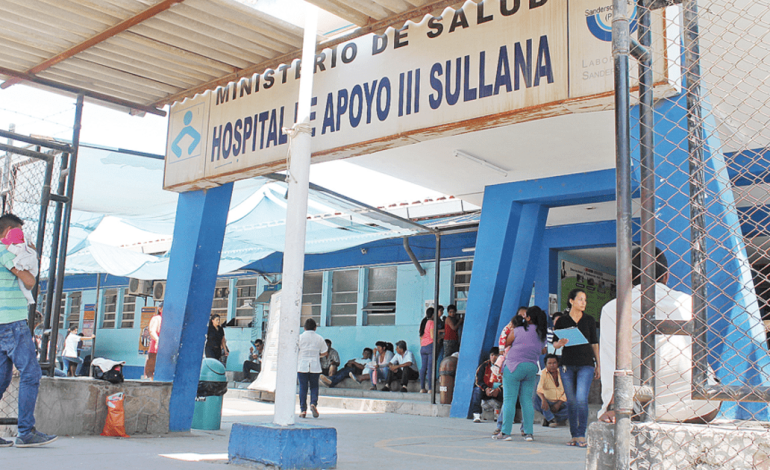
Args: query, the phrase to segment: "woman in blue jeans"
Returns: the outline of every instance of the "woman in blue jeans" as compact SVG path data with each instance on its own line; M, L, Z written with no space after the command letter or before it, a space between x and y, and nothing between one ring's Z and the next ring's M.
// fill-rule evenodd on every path
M565 345L561 360L561 377L567 400L567 408L572 439L566 444L570 446L586 447L586 434L588 419L588 399L590 388L594 378L599 378L601 369L600 364L598 339L595 319L589 315L585 314L586 302L586 293L581 289L574 289L569 293L568 300L570 307L569 314L561 316L554 325L554 333L557 338L559 330L576 327L588 341L588 343L574 346ZM562 346L555 343L557 349Z
M537 362L545 347L547 328L547 319L543 310L535 306L527 309L525 321L517 315L514 319L514 327L506 339L506 347L510 345L503 367L503 382L504 398L503 415L502 432L492 437L496 440L511 440L510 436L513 424L515 412L515 404L521 395L522 419L522 432L525 441L533 441L533 426L534 414L533 397L538 379L538 369Z
M425 318L422 320L419 331L421 348L420 349L421 361L420 374L419 372L421 390L420 393L426 393L432 389L432 378L431 369L435 327L434 320L434 309L431 307L427 309Z

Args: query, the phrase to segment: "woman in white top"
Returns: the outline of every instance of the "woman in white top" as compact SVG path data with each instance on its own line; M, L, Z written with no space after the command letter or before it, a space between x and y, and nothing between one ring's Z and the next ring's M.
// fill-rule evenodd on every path
M78 355L78 345L80 341L88 339L94 339L96 335L92 335L89 337L81 336L77 334L77 326L70 326L68 335L65 340L64 347L62 354L62 362L65 370L69 377L74 377L78 365L81 361Z
M324 339L315 332L316 327L316 323L312 318L308 318L304 325L304 331L299 337L299 347L298 370L300 409L301 409L300 418L305 418L307 410L307 394L309 385L311 395L310 404L310 409L314 419L320 415L317 410L319 379L322 371L320 363L320 357L326 356L328 352L328 348Z

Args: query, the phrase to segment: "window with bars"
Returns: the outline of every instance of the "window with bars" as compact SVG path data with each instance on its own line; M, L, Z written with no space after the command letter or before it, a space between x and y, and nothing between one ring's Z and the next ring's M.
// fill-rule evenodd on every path
M228 321L228 301L230 292L229 287L229 279L221 279L216 282L213 301L211 311L211 315L218 315L220 318L222 326Z
M301 327L309 317L317 322L320 326L323 284L323 272L309 272L304 274L303 283L303 293L301 315Z
M358 269L353 270L346 270L334 271L332 274L332 299L330 315L330 326L356 326L358 291Z
M104 292L104 305L102 327L104 329L111 329L115 328L117 308L119 289L106 289Z
M396 266L383 267L370 268L368 275L368 286L367 305L365 308L367 325L395 325L396 299L397 277L397 270Z
M464 314L466 310L472 270L473 260L469 259L470 260L460 260L455 262L455 267L453 287L453 292L454 302L457 307L457 314Z
M136 307L136 296L130 295L128 293L124 293L121 319L120 328L133 328L134 324L135 315Z
M82 293L80 292L70 293L70 307L67 313L67 327L69 328L73 326L78 327L80 323L81 305ZM66 307L66 299L63 295L62 302L61 312L63 312Z
M257 283L258 279L256 277L238 279L236 283L236 309L235 314L236 326L245 327L254 320L254 304L257 294Z

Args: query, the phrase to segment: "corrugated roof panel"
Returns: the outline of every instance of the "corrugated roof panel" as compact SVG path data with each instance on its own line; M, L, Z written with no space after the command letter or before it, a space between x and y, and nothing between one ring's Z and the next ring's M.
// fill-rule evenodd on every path
M302 28L234 0L3 0L0 4L0 77L11 79L5 86L25 80L38 86L72 88L105 94L98 99L114 99L113 105L161 113L155 107L184 98L250 74L300 57L303 33ZM373 26L383 28L404 21L399 15L425 5L437 5L439 0L307 0L335 15L364 27L352 35L368 33Z
M186 74L182 74L176 73L168 68L167 64L153 67L145 58L141 62L131 57L125 57L97 48L92 48L87 51L78 54L78 58L94 63L99 63L113 69L121 71L138 76L144 76L152 80L172 86L181 89L185 89L198 83L198 81L187 78Z
M176 72L180 67L183 68L176 73L192 73L184 71L187 69L215 77L225 73L233 73L237 68L202 55L194 53L138 35L130 33L126 33L110 39L99 45L105 48L114 44L117 50L122 50L130 57L135 57L139 60L157 58L163 61L167 61L166 67Z
M84 76L54 67L41 72L38 76L59 82L70 83L81 88L118 97L125 100L130 100L138 103L143 102L151 102L156 95L146 93L143 91L134 90L97 78Z

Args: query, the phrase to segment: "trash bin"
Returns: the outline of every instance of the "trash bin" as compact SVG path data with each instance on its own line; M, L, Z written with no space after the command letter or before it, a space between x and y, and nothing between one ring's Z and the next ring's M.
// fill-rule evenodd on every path
M453 356L450 356L443 359L440 365L439 379L440 401L441 404L451 404L452 400L455 381L455 376L457 364L457 358Z
M227 384L224 364L217 360L210 358L204 358L202 363L195 403L193 419L191 428L205 430L219 430L221 425L221 419L223 396L227 390Z

